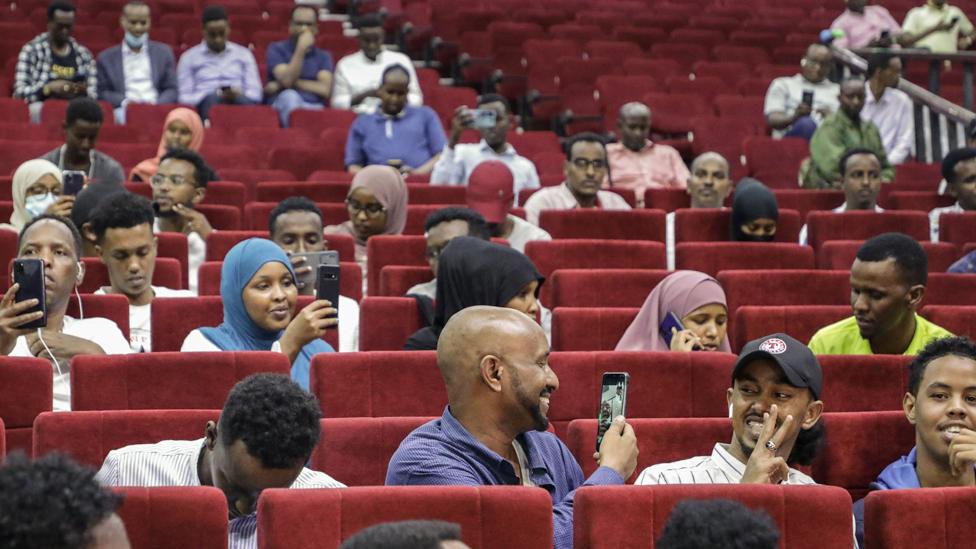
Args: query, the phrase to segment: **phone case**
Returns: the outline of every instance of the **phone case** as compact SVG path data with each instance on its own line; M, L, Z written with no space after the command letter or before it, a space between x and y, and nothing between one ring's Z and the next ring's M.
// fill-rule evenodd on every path
M340 267L336 265L319 264L317 272L316 295L316 299L325 299L331 302L333 308L338 309L339 303L340 275Z
M672 331L674 327L677 331L681 331L685 329L679 318L674 313L669 311L668 313L662 321L660 326L659 331L667 346L670 347L671 341L673 336Z
M38 305L25 312L43 311L44 315L39 319L19 327L24 328L35 328L46 327L47 322L44 265L41 259L16 259L13 263L13 280L20 286L15 298L15 302L22 302L33 298L38 300Z

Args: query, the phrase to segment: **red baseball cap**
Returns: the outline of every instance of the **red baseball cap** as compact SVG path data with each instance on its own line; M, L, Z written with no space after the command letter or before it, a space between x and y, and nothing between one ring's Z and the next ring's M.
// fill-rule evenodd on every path
M508 166L502 162L493 160L482 162L477 165L470 175L467 183L466 199L468 207L482 215L488 223L500 223L505 220L514 201L514 175Z

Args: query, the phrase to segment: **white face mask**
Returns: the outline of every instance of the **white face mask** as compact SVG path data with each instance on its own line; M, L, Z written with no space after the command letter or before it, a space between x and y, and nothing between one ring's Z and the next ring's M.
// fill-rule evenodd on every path
M56 202L56 197L50 192L38 195L32 195L25 198L25 208L32 220L46 212L48 208Z
M129 32L125 32L124 39L127 45L134 49L144 47L148 41L148 33L144 33L140 36L137 37Z

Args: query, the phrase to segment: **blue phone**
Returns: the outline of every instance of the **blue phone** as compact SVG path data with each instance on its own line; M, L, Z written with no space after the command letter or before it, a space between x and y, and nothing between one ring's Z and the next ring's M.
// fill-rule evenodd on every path
M672 338L672 328L674 328L678 331L682 331L685 329L680 320L673 312L669 311L661 323L659 329L659 331L669 349Z

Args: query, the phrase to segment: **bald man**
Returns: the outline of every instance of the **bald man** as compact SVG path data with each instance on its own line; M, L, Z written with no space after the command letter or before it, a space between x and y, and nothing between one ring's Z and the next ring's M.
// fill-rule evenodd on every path
M618 114L618 126L620 142L607 145L606 149L610 170L609 176L604 181L604 188L633 189L639 206L643 206L645 190L670 188L685 189L689 171L677 150L665 144L652 142L649 138L652 118L650 107L637 101L622 105Z
M566 446L547 430L550 396L559 386L558 378L548 365L549 347L541 327L524 314L511 309L480 306L465 309L453 316L442 331L437 347L437 362L446 384L449 403L442 416L416 429L403 441L389 463L386 485L516 485L537 486L548 490L553 500L554 548L559 549L571 548L573 537L573 499L576 488L589 485L622 485L636 467L637 451L635 434L622 416L616 418L604 437L599 453L593 455L601 466L585 481L581 469Z

